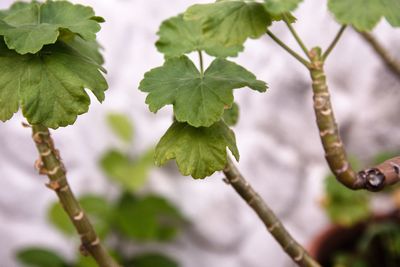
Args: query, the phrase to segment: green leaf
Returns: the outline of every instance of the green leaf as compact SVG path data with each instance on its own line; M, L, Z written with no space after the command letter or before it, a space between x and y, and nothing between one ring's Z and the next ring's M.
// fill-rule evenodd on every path
M91 41L87 41L83 39L79 36L70 36L67 38L65 38L65 34L62 39L64 43L65 43L71 48L75 51L80 54L84 57L86 57L93 61L99 65L103 65L104 63L104 59L101 53L100 52L101 47L97 41L95 40ZM102 69L104 72L106 71Z
M129 267L179 267L179 264L174 260L164 255L160 254L150 253L146 253L148 254L144 254L136 256L130 260L128 260L125 264L124 262L124 266Z
M339 22L343 24L350 24L360 31L369 31L373 29L383 16L394 27L400 27L400 1L396 0L354 0L350 1L346 0L329 0L328 5L329 10L331 11Z
M89 195L79 198L79 202L82 207L94 226L97 233L101 238L105 237L108 233L110 229L110 223L112 208L107 200L99 196ZM76 231L70 220L60 204L56 201L50 208L48 212L48 216L49 220L56 228L62 232L67 235L74 235Z
M158 32L157 33L160 37L156 44L157 49L167 57L177 57L193 51L203 50L210 55L220 57L237 56L238 53L243 50L243 45L236 45L227 47L219 43L215 40L207 38L202 32L202 26L200 21L196 20L184 20L182 14L167 20L162 23Z
M233 126L236 125L239 119L239 107L237 103L233 103L232 107L225 110L224 112L223 119L225 123L229 126Z
M155 151L151 150L140 156L137 160L133 161L127 156L118 151L112 150L104 154L100 162L100 165L105 173L113 180L119 183L127 190L131 191L136 191L142 187L145 183L147 181L150 170L154 167L153 159L154 157L154 152Z
M104 91L108 88L107 83L99 70L101 66L88 58L83 56L61 41L54 45L43 48L40 55L20 55L8 49L3 42L0 42L0 120L5 121L11 118L21 105L24 115L30 124L39 124L54 129L60 126L66 126L74 123L78 115L85 113L89 109L90 99L84 88L90 89L101 102L104 98Z
M298 6L303 0L264 0L265 4L264 5L267 11L273 14L280 14L288 12L295 10Z
M354 191L347 188L337 182L334 176L331 175L326 178L325 191L326 189L326 200L325 207L329 217L335 223L344 226L350 226L360 222L366 219L371 215L371 211L369 205L369 196L368 192L362 191Z
M266 32L267 27L271 25L272 19L270 15L265 9L262 3L242 1L221 1L211 4L197 4L190 7L184 14L184 18L190 20L201 20L203 27L203 32L207 38L216 40L226 46L241 45L245 42L247 38L258 38Z
M19 262L23 263L25 266L34 267L67 267L68 265L63 258L59 256L55 251L47 250L42 248L32 247L31 248L27 248L18 251L16 256Z
M78 258L78 262L72 267L98 267L97 263L95 261L92 257L88 256L81 256Z
M138 199L126 193L121 199L114 216L116 229L118 230L127 237L137 241L169 241L175 237L184 221L183 217L177 208L167 200L161 197L151 195Z
M0 35L3 35L8 48L16 50L19 54L36 53L42 49L45 44L54 44L57 40L60 34L60 29L67 30L80 36L86 40L95 40L96 34L100 29L98 19L93 19L95 15L92 8L79 5L75 5L66 1L47 1L44 3L33 2L29 4L23 4L16 6L8 12L0 26Z
M149 93L146 102L152 112L156 112L166 105L171 104L174 106L174 113L177 120L181 122L187 122L191 125L196 127L205 126L207 127L220 120L223 114L225 106L231 107L234 99L233 94L233 89L239 88L247 86L262 93L266 90L266 84L262 81L257 80L253 74L242 67L232 62L218 58L213 61L203 75L197 69L190 59L185 56L177 58L167 59L163 66L154 69L146 73L139 87L141 91Z
M115 134L124 141L127 142L131 142L133 138L133 126L131 120L126 115L118 113L109 113L107 116L107 120L108 124Z
M155 157L156 165L161 166L171 159L175 159L179 169L183 175L190 175L196 179L208 177L215 172L223 169L227 162L227 153L226 148L228 147L238 161L239 159L239 153L236 145L235 134L226 125L222 120L209 127L204 127L196 128L184 123L174 122L161 139L156 148Z

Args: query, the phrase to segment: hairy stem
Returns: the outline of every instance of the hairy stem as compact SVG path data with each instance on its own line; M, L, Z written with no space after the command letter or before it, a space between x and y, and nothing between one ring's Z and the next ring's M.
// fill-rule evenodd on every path
M366 32L362 32L358 31L358 32L363 38L374 50L391 72L394 73L400 80L400 59L399 61L394 58L390 53L389 51L384 48L382 44L371 34Z
M339 30L335 37L327 49L324 53L322 57L324 61L325 61L336 45L340 39L343 33L347 26L348 25L343 25Z
M302 57L288 46L276 36L271 32L272 31L267 30L267 35L268 35L280 46L296 59L306 67L309 68L309 62L305 59Z
M66 176L66 171L59 155L58 149L56 150L48 128L38 125L32 125L32 137L39 153L39 159L35 164L41 174L47 175L50 181L47 185L49 188L55 191L60 201L62 206L79 234L81 238L81 250L84 255L88 253L92 256L100 267L120 267L109 254L101 243L100 240L88 218L76 199L68 183Z
M267 229L281 246L288 255L292 258L294 262L300 266L309 267L318 267L320 266L294 238L287 231L277 217L260 196L250 185L245 179L230 159L228 159L228 162L224 170L224 173L228 181L236 191L250 207L254 210L265 225Z
M305 53L305 55L309 56L307 47L306 47L304 43L300 37L297 33L296 31L290 22L287 16L288 15L283 15L283 20L284 18L285 23L295 39L304 53Z

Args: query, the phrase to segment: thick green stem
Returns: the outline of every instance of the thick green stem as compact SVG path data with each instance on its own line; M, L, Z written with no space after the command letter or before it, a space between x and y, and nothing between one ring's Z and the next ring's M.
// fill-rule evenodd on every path
M383 47L375 37L371 34L366 32L362 32L358 31L359 33L369 45L373 48L376 53L381 59L386 66L387 66L389 70L399 78L400 78L400 61L396 60L390 53L390 52Z
M347 26L348 25L343 25L339 30L335 37L327 49L324 53L322 57L325 62L327 58L334 48L340 39L343 33Z
M292 258L294 262L300 266L309 267L318 267L320 266L294 238L287 231L277 217L260 196L250 185L241 174L229 158L228 162L224 170L224 173L229 183L250 207L254 210L265 225L267 229L281 246L288 255Z
M68 183L66 176L66 171L59 155L59 151L55 149L49 130L45 127L37 125L32 125L32 137L39 153L39 159L36 163L36 167L39 169L41 174L46 174L50 180L48 187L56 192L62 206L72 222L81 238L81 251L85 254L89 253L95 260L100 267L120 267L108 253L93 228L88 218L76 199Z

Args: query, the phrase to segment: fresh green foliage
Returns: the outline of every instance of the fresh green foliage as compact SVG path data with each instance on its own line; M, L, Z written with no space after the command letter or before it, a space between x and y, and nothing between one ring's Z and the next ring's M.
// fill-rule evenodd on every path
M208 54L213 56L220 57L237 56L238 53L243 50L243 45L235 45L227 47L215 40L206 37L202 31L202 23L198 20L184 20L182 14L171 18L162 23L158 32L160 37L156 44L157 49L167 57L177 57L193 51L204 51Z
M96 33L100 30L100 26L92 8L79 5L74 5L66 1L48 1L44 3L35 2L22 4L20 3L9 11L0 22L0 35L3 35L8 48L15 50L20 54L30 53L34 54L40 51L44 45L50 44L54 44L62 33L62 31L69 31L78 35L86 40L91 41L96 39Z
M292 11L297 8L298 4L304 0L264 0L265 4L264 4L267 11L273 14L279 14L286 13Z
M150 253L152 254L147 254L139 255L128 261L125 265L127 267L179 267L179 264L172 259L166 256L158 254Z
M121 199L117 207L114 218L115 227L125 236L137 241L152 241L150 240L167 241L175 237L178 232L180 226L184 222L183 217L177 208L165 199L154 195L151 195L140 198L133 197L132 195L125 194Z
M233 103L232 107L224 111L223 119L225 123L229 126L233 126L236 125L239 119L239 107L237 103Z
M112 208L107 200L99 196L87 195L79 199L79 202L92 222L97 233L101 238L107 235L110 227L109 222L112 215ZM75 229L74 227L63 210L60 204L58 202L53 204L50 208L48 212L49 221L55 226L62 232L67 235L71 235L75 234Z
M368 218L371 214L369 203L369 196L367 192L363 191L353 191L349 189L344 187L339 183L336 180L334 176L330 175L326 179L325 183L326 199L325 207L329 217L334 223L345 226L350 226Z
M272 17L265 9L262 3L243 1L219 1L211 4L197 4L190 7L184 14L184 18L190 20L198 20L202 22L203 32L208 39L215 40L227 46L243 45L247 38L258 38L266 32L267 27L271 25L272 21Z
M26 248L17 252L17 259L27 267L68 267L68 265L63 258L56 253L42 248L30 247L32 248Z
M135 191L142 187L147 180L149 172L154 165L153 161L154 155L154 151L152 150L149 151L135 160L130 159L128 156L116 150L110 150L104 154L100 161L100 165L108 177L115 181L119 183L127 190L131 190Z
M170 104L174 105L174 112L176 119L180 122L187 122L191 125L197 127L203 126L207 127L220 120L223 115L225 105L230 107L234 101L233 93L233 89L239 88L247 86L262 93L266 90L266 84L256 79L254 75L242 67L232 62L222 59L215 59L204 73L199 72L194 64L185 56L177 58L168 59L162 67L159 67L147 72L139 87L142 91L150 93L145 101L149 106L151 111L155 112L164 106Z
M227 162L227 153L226 148L228 147L238 161L239 159L239 153L237 148L234 134L222 120L209 127L204 127L196 128L184 123L174 122L161 139L156 148L155 159L157 165L162 165L171 159L176 159L177 164L180 171L183 175L190 175L195 178L204 178L210 175L216 171L222 170Z
M115 134L119 137L124 141L128 143L132 141L133 137L133 126L130 119L125 115L124 114L116 113L111 113L107 115L107 120L108 124Z
M329 9L335 16L338 21L343 24L350 24L360 31L371 31L381 19L383 16L394 27L400 27L400 1L396 0L354 0L350 1L346 0L329 0L328 5Z

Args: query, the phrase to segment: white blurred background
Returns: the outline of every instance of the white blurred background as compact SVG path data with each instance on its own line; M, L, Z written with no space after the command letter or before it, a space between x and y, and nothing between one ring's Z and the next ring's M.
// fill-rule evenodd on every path
M264 95L247 89L236 90L235 97L241 108L241 119L235 130L241 157L240 168L244 174L276 212L293 235L306 246L313 237L327 225L328 221L318 203L322 195L323 181L327 169L314 120L311 99L311 89L307 71L266 36L258 40L247 41L245 52L233 60L243 65L269 84L270 89ZM53 135L66 165L72 187L78 195L92 192L111 195L108 184L97 163L102 152L119 144L106 126L105 115L111 111L124 112L134 121L136 141L132 151L140 152L155 144L171 123L171 107L165 108L156 115L150 113L144 102L146 95L140 92L137 87L145 72L162 64L163 58L154 45L158 28L162 21L185 10L189 5L208 1L196 0L76 0L72 1L93 6L98 14L106 19L98 38L103 46L110 87L104 103L100 104L93 98L89 113L79 117L75 125L57 130ZM269 267L292 266L291 262L266 231L264 226L233 190L222 181L222 174L218 173L208 179L197 181L180 175L171 164L168 168L153 170L147 190L165 195L180 207L193 224L173 243L158 248L176 258L184 267L218 266L223 267ZM347 29L342 39L328 61L326 67L334 105L344 141L350 153L367 160L379 151L399 149L400 119L400 81L387 71L377 56L352 29ZM0 267L17 267L14 257L15 250L27 245L43 245L52 247L67 258L75 255L76 246L50 227L46 219L46 210L55 197L54 193L44 187L46 178L37 174L33 167L37 155L28 130L21 126L23 118L19 112L13 119L0 125ZM326 1L306 0L294 14L299 20L294 26L310 48L317 45L326 48L340 27L326 9ZM381 22L374 32L393 54L400 57L400 30L391 29L386 22ZM283 24L278 24L271 30L298 51L296 44ZM7 8L12 0L2 0L0 7Z

